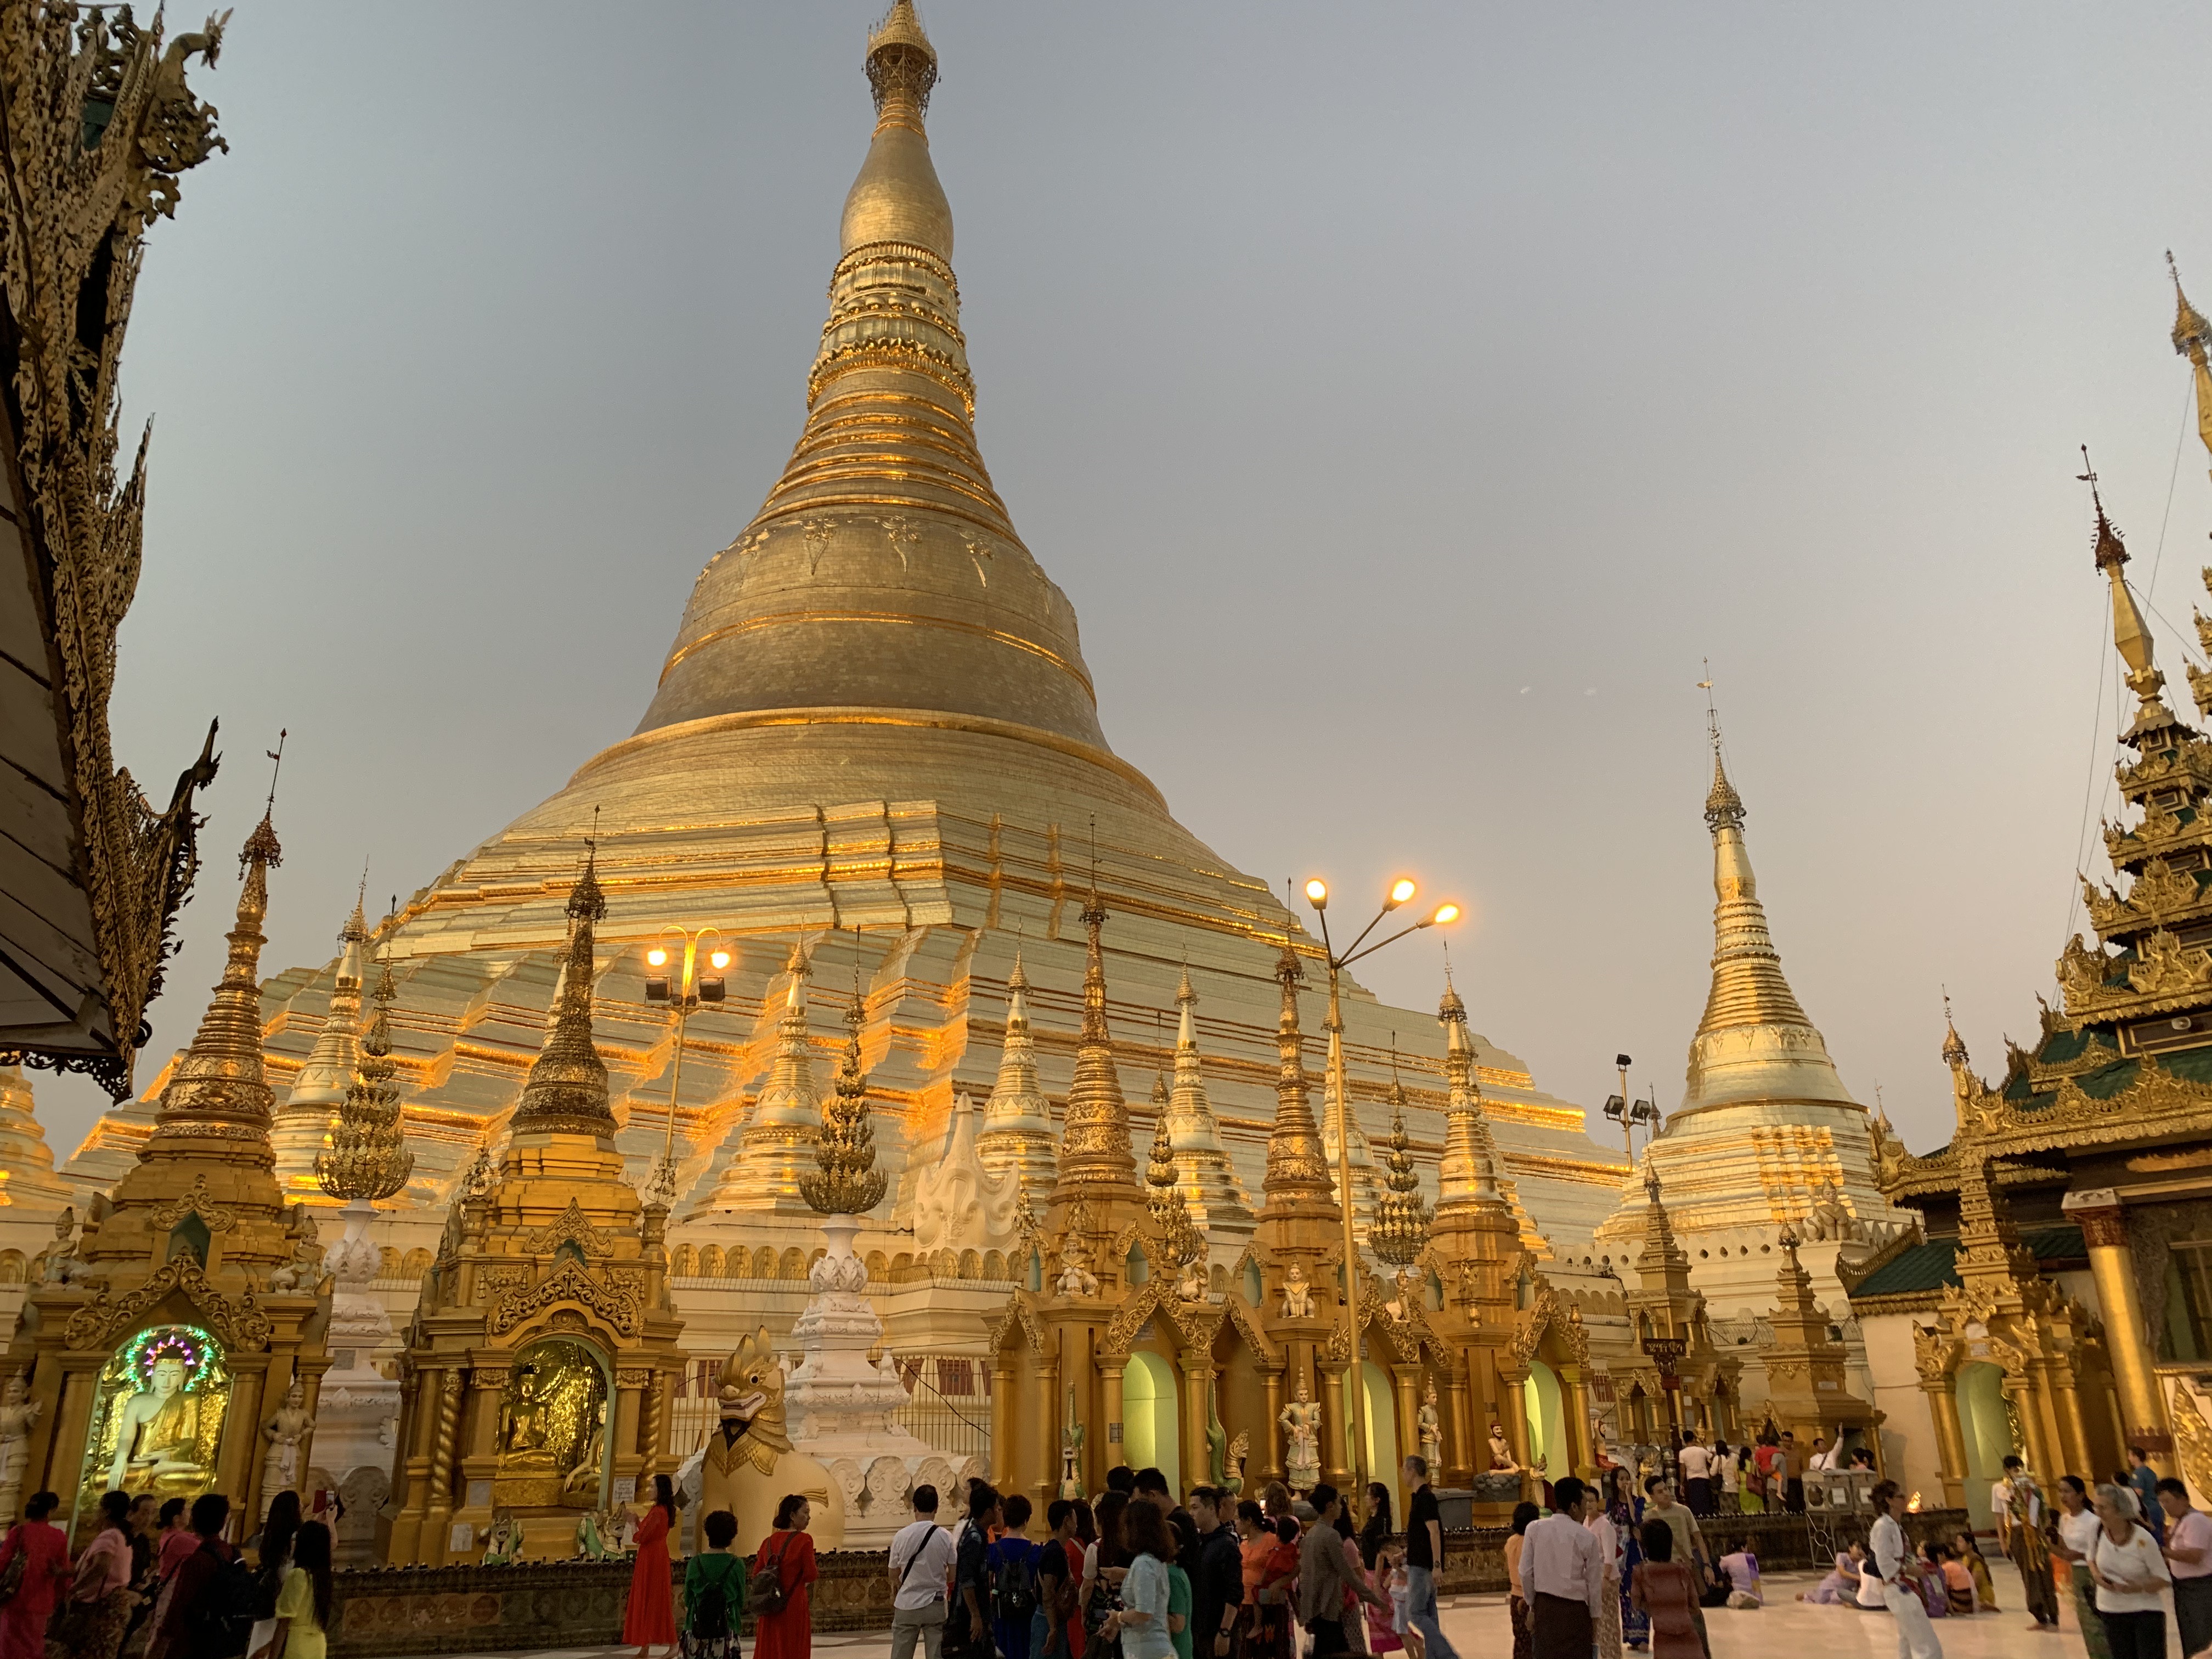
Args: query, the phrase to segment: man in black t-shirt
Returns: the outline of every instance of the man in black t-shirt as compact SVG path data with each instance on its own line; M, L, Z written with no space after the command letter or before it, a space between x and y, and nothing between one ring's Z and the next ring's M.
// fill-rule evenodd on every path
M943 1651L948 1656L958 1654L968 1659L989 1659L994 1650L987 1609L990 1593L988 1567L990 1529L999 1522L1000 1494L981 1481L971 1485L968 1516L957 1534L952 1605L945 1626Z
M1194 1487L1189 1495L1189 1515L1199 1534L1194 1569L1189 1572L1193 1586L1192 1638L1194 1659L1225 1659L1231 1651L1231 1634L1243 1596L1242 1559L1237 1535L1224 1511L1229 1501L1226 1494L1211 1486Z
M1442 1633L1433 1577L1443 1559L1440 1508L1430 1483L1426 1458L1414 1455L1405 1459L1405 1483L1412 1492L1407 1510L1406 1555L1407 1571L1407 1619L1423 1636L1427 1659L1458 1659L1455 1650Z
M1079 1589L1079 1569L1069 1560L1068 1546L1074 1541L1075 1505L1065 1498L1054 1500L1047 1508L1047 1522L1052 1531L1039 1551L1036 1569L1039 1607L1047 1617L1048 1631L1044 1649L1031 1659L1048 1659L1048 1656L1066 1656L1070 1650L1068 1626L1080 1621L1076 1600Z

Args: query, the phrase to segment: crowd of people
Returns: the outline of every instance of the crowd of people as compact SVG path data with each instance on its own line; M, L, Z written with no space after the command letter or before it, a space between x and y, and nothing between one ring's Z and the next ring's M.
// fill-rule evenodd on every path
M1681 1504L1693 1515L1708 1520L1723 1515L1774 1512L1803 1513L1806 1508L1805 1486L1808 1477L1832 1469L1875 1468L1872 1450L1863 1447L1844 1451L1841 1431L1834 1442L1815 1435L1808 1449L1791 1431L1768 1431L1732 1447L1723 1437L1704 1442L1684 1431L1665 1449L1661 1474L1673 1483Z
M957 1526L940 1525L940 1493L925 1486L913 1494L915 1519L892 1539L886 1566L893 1591L892 1659L911 1659L918 1643L927 1659L1297 1659L1405 1653L1412 1659L1458 1659L1440 1626L1434 1580L1443 1547L1440 1511L1424 1458L1413 1457L1404 1466L1409 1510L1402 1539L1393 1524L1390 1486L1370 1484L1363 1524L1336 1489L1324 1483L1297 1498L1279 1482L1242 1500L1212 1486L1193 1486L1179 1503L1159 1469L1115 1468L1097 1501L1063 1498L1047 1506L1042 1540L1030 1537L1030 1500L971 1482Z
M1326 1483L1297 1498L1279 1482L1245 1499L1201 1484L1178 1502L1159 1469L1115 1468L1100 1498L1054 1500L1035 1539L1031 1500L971 1480L951 1526L932 1486L914 1491L912 1521L890 1540L893 1658L1026 1659L1333 1659L1353 1654L1458 1659L1439 1622L1435 1577L1443 1556L1440 1510L1424 1458L1407 1458L1403 1474L1409 1498L1401 1534L1387 1484L1369 1485L1363 1512ZM51 1644L70 1659L324 1659L332 1612L332 1533L283 1492L240 1547L222 1494L166 1499L108 1492L91 1537L73 1556L53 1492L38 1492L0 1543L0 1659L46 1659ZM1707 1608L1759 1609L1768 1596L1753 1536L1725 1534L1717 1553L1702 1523L1729 1514L1729 1449L1686 1443L1677 1455L1684 1481L1611 1467L1595 1486L1569 1476L1549 1486L1550 1510L1521 1503L1504 1547L1513 1659L1711 1658ZM2185 1656L2212 1652L2212 1520L2135 1450L2130 1469L2094 1486L2070 1474L2057 1481L2054 1504L2014 1456L1991 1495L2000 1547L2020 1569L2033 1630L2057 1632L2060 1595L2071 1591L2089 1659L2166 1659L2166 1595L2170 1593ZM755 1659L810 1659L817 1563L806 1498L787 1494L750 1558L738 1551L738 1521L726 1510L705 1515L678 1589L669 1544L678 1527L675 1492L663 1474L640 1523L622 1638L638 1652L680 1648L684 1659L740 1659L740 1622L751 1616ZM1998 1611L1990 1567L1971 1532L1913 1547L1905 1536L1906 1494L1888 1480L1873 1486L1875 1522L1798 1601L1889 1613L1903 1659L1942 1659L1933 1620ZM1802 1506L1803 1477L1784 1435L1759 1492L1737 1485L1734 1496Z
M45 1659L50 1644L78 1659L325 1659L333 1591L331 1533L321 1520L303 1520L297 1493L280 1493L243 1549L228 1541L232 1510L227 1497L209 1493L191 1501L110 1491L100 1499L94 1535L72 1556L68 1534L53 1519L61 1500L52 1492L37 1492L0 1544L0 1659Z

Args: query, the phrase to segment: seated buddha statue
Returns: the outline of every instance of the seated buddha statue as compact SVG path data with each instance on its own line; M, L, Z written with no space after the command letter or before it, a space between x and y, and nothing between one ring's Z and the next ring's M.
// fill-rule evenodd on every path
M555 1380L533 1364L518 1371L514 1395L504 1404L499 1442L499 1470L503 1473L553 1472L556 1459L549 1442L550 1431L550 1407Z
M182 1358L167 1355L155 1359L145 1389L133 1394L124 1402L108 1485L131 1492L195 1493L205 1488L210 1473L199 1460L200 1398L185 1390L186 1371Z

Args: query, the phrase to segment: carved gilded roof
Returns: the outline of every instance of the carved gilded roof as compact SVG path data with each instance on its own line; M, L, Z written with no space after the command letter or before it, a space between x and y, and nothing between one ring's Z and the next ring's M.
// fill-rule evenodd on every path
M125 9L24 4L0 8L0 140L9 188L0 195L0 297L13 368L0 491L9 551L0 558L0 647L12 667L0 690L9 766L0 769L0 799L11 829L0 842L0 887L12 901L0 923L0 1061L88 1073L124 1098L149 1004L160 988L172 922L197 870L192 794L216 775L213 736L158 812L113 758L108 722L118 629L135 591L140 560L146 440L118 485L118 365L148 226L175 209L180 174L225 144L184 80L189 58L216 59L221 23L163 45L159 21L142 28Z

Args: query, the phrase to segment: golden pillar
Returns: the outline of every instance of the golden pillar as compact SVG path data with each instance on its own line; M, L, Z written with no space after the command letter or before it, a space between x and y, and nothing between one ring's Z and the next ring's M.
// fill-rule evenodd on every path
M1109 1468L1127 1466L1124 1441L1123 1389L1126 1359L1109 1361L1103 1358L1099 1361L1105 1408L1105 1466Z
M614 1467L617 1481L628 1476L633 1483L633 1492L642 1485L639 1449L644 1389L648 1374L641 1369L632 1368L617 1370L612 1443L617 1449Z
M1596 1472L1591 1429L1589 1386L1587 1368L1577 1364L1563 1366L1560 1377L1568 1389L1567 1430L1571 1471L1585 1482L1595 1480Z
M265 1355L240 1355L233 1375L231 1391L217 1462L217 1490L242 1495L239 1508L250 1513L249 1528L258 1531L258 1487L254 1469L255 1454L262 1445L260 1406L269 1357Z
M2052 1361L2052 1374L2066 1455L2070 1470L2092 1471L2097 1468L2080 1401L2078 1384L2070 1360Z
M2068 1468L2083 1467L2069 1462L2070 1449L2065 1440L2052 1359L2039 1358L2031 1362L2033 1395L2039 1413L2044 1444L2051 1461L2041 1472L2045 1480L2053 1480Z
M1945 1498L1944 1507L1958 1508L1965 1505L1965 1483L1967 1464L1956 1399L1954 1379L1947 1373L1932 1377L1923 1376L1921 1386L1928 1397L1931 1419L1936 1425Z
M1392 1371L1400 1468L1370 1470L1370 1478L1382 1482L1391 1489L1396 1508L1395 1517L1402 1523L1407 1495L1402 1489L1402 1460L1407 1455L1420 1453L1419 1416L1421 1369L1418 1364L1412 1366L1392 1366Z
M1036 1370L1036 1392L1038 1398L1036 1478L1029 1482L1033 1501L1033 1531L1042 1533L1047 1508L1058 1492L1060 1463L1060 1440L1062 1417L1057 1364L1048 1358L1040 1358Z
M1346 1361L1325 1358L1319 1362L1323 1379L1322 1393L1324 1438L1322 1449L1325 1463L1322 1480L1341 1492L1351 1477L1348 1459L1349 1433L1355 1431L1346 1421L1346 1380L1350 1368Z
M452 1511L460 1403L464 1390L465 1373L457 1367L447 1367L441 1372L434 1441L429 1466L427 1512L423 1530L428 1534L428 1554L434 1563L442 1564L448 1551L447 1525Z
M1281 1368L1269 1368L1263 1372L1266 1421L1261 1431L1256 1482L1248 1478L1245 1496L1256 1497L1258 1486L1283 1479L1280 1415L1284 1407L1284 1376Z
M656 1367L648 1370L641 1433L641 1449L643 1458L641 1480L657 1473L667 1473L672 1480L676 1472L672 1462L663 1468L665 1460L665 1426L668 1417L665 1399L672 1380L672 1373Z
M990 1371L992 1420L990 1455L993 1475L1001 1481L1009 1480L1014 1471L1016 1433L1012 1402L1014 1374L1012 1366L1003 1356L994 1356ZM1011 1484L1005 1489L1014 1490Z
M2020 1449L2033 1470L2045 1479L2051 1479L2053 1469L2037 1395L2027 1376L2007 1371L2002 1387L2027 1443Z
M1196 1484L1211 1482L1206 1433L1211 1386L1215 1373L1206 1357L1185 1355L1181 1361L1185 1402L1182 1412L1182 1485L1185 1492Z
M2148 1341L2123 1210L2115 1190L2106 1188L2067 1194L2061 1208L2082 1227L2100 1304L2124 1421L2125 1444L2142 1447L2161 1477L2177 1474L2171 1436Z
M1515 1462L1524 1470L1531 1468L1525 1389L1530 1374L1526 1370L1500 1370L1499 1378L1504 1396L1501 1413Z
M1446 1485L1458 1489L1470 1486L1474 1471L1474 1442L1472 1432L1469 1378L1465 1364L1455 1364L1446 1375L1446 1468L1440 1472Z
M43 1480L47 1489L74 1495L83 1477L82 1461L89 1428L91 1410L97 1391L100 1356L86 1356L84 1364L71 1367L65 1359L58 1381L59 1398L58 1408L51 1413L57 1420ZM27 1470L21 1496L26 1498L41 1488Z

